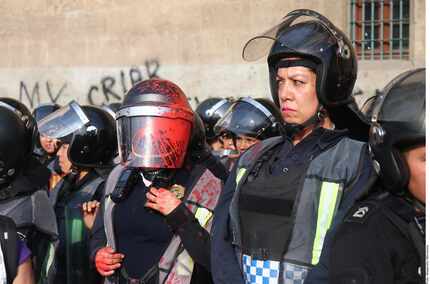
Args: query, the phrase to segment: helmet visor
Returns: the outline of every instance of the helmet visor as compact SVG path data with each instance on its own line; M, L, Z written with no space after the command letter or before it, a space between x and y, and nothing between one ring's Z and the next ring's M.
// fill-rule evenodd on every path
M184 119L153 116L122 116L117 119L117 124L119 151L121 162L128 167L157 169L162 168L181 168L183 163L189 142L192 125L190 121Z
M242 56L245 61L255 61L263 57L268 55L271 48L275 42L279 42L283 47L290 49L292 53L305 54L320 52L324 51L327 46L328 39L326 33L318 33L311 27L305 31L301 29L296 32L289 32L287 37L281 35L286 34L281 32L298 23L311 20L319 22L328 29L333 36L330 44L334 43L333 38L337 38L337 42L341 47L348 48L343 43L342 37L335 32L335 28L329 20L320 14L314 11L305 9L299 9L289 13L277 24L265 32L250 39L245 45L242 52ZM308 36L303 33L308 33ZM346 53L350 50L344 52Z
M44 136L57 139L65 137L73 133L85 125L90 121L76 101L73 101L67 105L48 115L39 121L37 124L39 132L42 136Z
M242 98L242 99L233 104L222 118L214 125L215 134L220 135L224 132L230 132L236 135L244 135L257 138L268 127L272 125L274 118L272 114L263 106L254 100L247 98Z
M381 124L385 130L393 135L393 139L399 144L412 144L416 141L421 141L425 139L425 83L425 69L415 69L399 75L390 82L384 89L383 94L378 96L373 109L371 120L373 124ZM375 133L371 133L371 141L376 141Z

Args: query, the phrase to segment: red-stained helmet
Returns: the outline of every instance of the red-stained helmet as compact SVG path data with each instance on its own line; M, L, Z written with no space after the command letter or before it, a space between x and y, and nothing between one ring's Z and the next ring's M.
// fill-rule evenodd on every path
M184 162L192 132L193 124L193 112L183 91L176 85L168 80L158 79L150 79L138 83L131 88L126 95L122 105L116 115L118 135L119 149L122 164L130 167L152 169L158 169L165 168L170 169L181 168Z

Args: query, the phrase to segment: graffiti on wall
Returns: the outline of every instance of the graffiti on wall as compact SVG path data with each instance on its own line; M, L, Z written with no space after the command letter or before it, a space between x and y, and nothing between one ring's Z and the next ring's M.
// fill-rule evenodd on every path
M86 93L87 104L95 105L102 105L114 102L121 101L125 93L137 82L144 79L158 77L158 72L161 65L157 59L146 60L143 67L134 66L127 69L121 69L115 74L108 74L101 76L101 78L90 84ZM43 102L56 103L63 97L73 98L73 94L68 93L68 87L74 82L52 83L53 80L40 81L29 83L23 80L19 84L19 100L32 108L35 107Z
M134 66L107 73L92 81L88 85L83 87L83 91L80 95L89 105L106 105L114 102L118 102L122 101L124 96L131 87L136 83L142 80L152 78L159 77L160 62L156 59L146 60L143 66ZM76 99L76 95L73 94L72 86L77 83L68 81L64 82L57 80L51 80L32 82L21 80L19 83L19 100L31 108L35 108L42 103L61 103L72 99ZM200 103L199 97L187 97L191 104L195 106Z
M140 67L131 67L128 71L120 70L118 74L114 75L111 74L103 77L95 84L90 86L87 95L88 103L93 105L108 104L112 102L116 102L121 100L128 90L130 88L136 83L144 79L153 78L158 77L158 72L160 65L158 60L147 60L145 63L143 72Z
M19 92L19 100L24 103L26 103L32 108L36 106L41 103L41 97L45 94L49 98L49 102L53 103L57 103L57 102L64 92L67 86L66 81L61 87L57 88L49 81L44 82L44 84L37 82L30 88L24 81L20 81Z

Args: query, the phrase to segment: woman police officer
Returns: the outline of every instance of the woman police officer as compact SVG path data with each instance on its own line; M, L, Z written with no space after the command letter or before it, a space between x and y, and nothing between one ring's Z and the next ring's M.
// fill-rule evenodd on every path
M212 271L216 283L302 283L310 269L318 263L326 232L331 226L335 226L357 198L368 188L367 183L373 181L374 174L366 144L352 138L364 138L369 128L355 112L356 106L351 94L356 79L357 63L351 43L342 32L323 16L311 10L297 10L288 14L281 23L262 35L252 39L244 46L243 57L248 60L256 59L269 49L268 62L271 89L274 102L280 107L284 122L284 136L265 140L256 144L241 156L232 171L216 209L212 236ZM303 22L295 20L311 17Z

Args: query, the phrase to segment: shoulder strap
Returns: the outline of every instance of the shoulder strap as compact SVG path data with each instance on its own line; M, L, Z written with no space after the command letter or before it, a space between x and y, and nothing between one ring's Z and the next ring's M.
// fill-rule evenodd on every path
M115 204L112 199L111 195L115 189L117 183L124 168L122 165L117 165L111 172L106 180L104 196L104 202L102 198L102 202L104 203L104 210L103 215L105 233L107 241L107 244L115 250L116 246L113 228L113 221L112 214Z
M273 137L262 141L256 144L242 154L237 162L237 174L236 179L237 187L243 183L246 179L249 174L261 157L270 150L282 143L285 140L280 136L278 137Z
M284 139L280 136L263 140L253 146L246 151L239 157L238 164L238 168L243 168L241 167L249 168L257 161L259 157L267 151L271 149L284 141Z
M12 283L11 279L14 279L17 273L18 262L17 241L17 235L16 226L12 219L4 216L0 216L0 242L3 253L8 282Z

